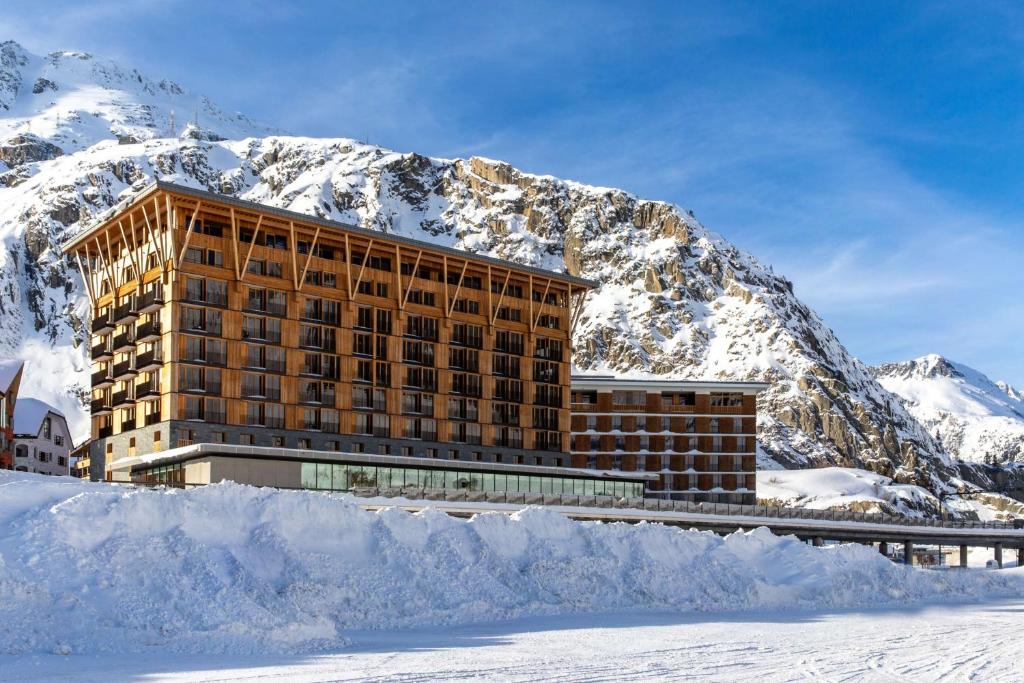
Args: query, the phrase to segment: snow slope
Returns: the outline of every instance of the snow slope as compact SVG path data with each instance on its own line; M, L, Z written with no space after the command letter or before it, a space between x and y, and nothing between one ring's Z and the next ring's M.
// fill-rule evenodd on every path
M936 514L940 508L938 498L922 487L894 483L890 478L863 470L831 467L808 470L781 470L761 471L757 472L757 491L759 503L816 509L842 508L850 511L918 516Z
M950 361L938 355L933 354L909 361L882 365L871 370L883 387L904 398L912 414L929 430L948 452L964 460L975 462L1024 462L1024 400L1014 388L1004 383L994 382L983 374L965 365Z
M240 653L305 652L345 646L347 630L488 621L543 614L621 610L724 611L765 608L798 609L910 603L938 598L1024 595L1024 576L1015 572L926 572L893 564L868 547L853 545L819 549L760 530L725 537L655 525L578 523L544 510L528 509L514 515L489 514L462 521L434 511L414 515L392 508L376 514L361 510L348 499L315 493L259 489L226 483L187 491L144 490L0 471L0 652L144 652L148 650Z
M1020 658L1019 622L1024 600L1007 599L976 604L939 604L909 609L905 607L809 612L764 611L727 614L652 612L534 617L508 622L410 630L352 633L353 645L339 652L319 655L192 655L149 653L144 657L25 655L0 659L6 680L13 682L73 680L77 683L109 683L113 681L209 682L248 681L298 681L309 683L380 681L494 681L502 683L695 680L728 683L747 681L791 683L795 681L983 681L987 683L1018 683L1024 679L1024 659Z

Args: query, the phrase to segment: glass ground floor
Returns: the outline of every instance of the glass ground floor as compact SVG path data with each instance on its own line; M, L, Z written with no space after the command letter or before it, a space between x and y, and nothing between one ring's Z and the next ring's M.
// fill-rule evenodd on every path
M307 489L345 491L355 488L386 488L458 489L489 492L523 492L552 494L603 495L619 497L644 497L644 483L619 479L563 476L546 476L534 474L470 471L445 468L421 468L384 465L364 465L312 462L303 462L301 466L301 486Z

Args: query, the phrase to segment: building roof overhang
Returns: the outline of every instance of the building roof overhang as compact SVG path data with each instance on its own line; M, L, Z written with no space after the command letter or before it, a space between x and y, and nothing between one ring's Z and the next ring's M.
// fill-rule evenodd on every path
M120 458L109 463L110 470L137 470L156 464L166 465L210 456L298 461L312 461L364 465L381 465L427 469L457 469L472 472L496 472L596 479L611 479L637 482L657 480L661 477L658 473L613 471L551 466L518 465L512 464L372 454L211 443L200 443L153 453Z
M383 238L412 248L436 251L463 259L478 261L485 265L490 264L505 269L514 269L546 278L557 279L577 287L595 288L600 284L595 281L565 273L546 270L450 247L391 233L386 233L255 202L163 181L158 179L135 194L123 200L97 216L92 224L61 244L62 251L66 252L84 244L90 236L118 216L144 201L157 192L163 191L214 204L227 205L244 212L262 214L286 221L293 221L327 228L375 239Z
M762 382L702 380L680 380L656 378L619 377L608 375L581 375L571 375L571 390L646 390L651 392L674 391L734 391L757 394L767 389L772 385Z

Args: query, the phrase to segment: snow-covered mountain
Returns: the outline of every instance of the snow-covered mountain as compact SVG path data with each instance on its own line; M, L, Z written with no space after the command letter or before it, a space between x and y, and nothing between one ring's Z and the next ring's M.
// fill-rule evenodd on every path
M904 398L911 413L924 425L949 453L964 460L975 462L1024 462L1024 401L1017 390L1005 383L992 381L983 374L969 367L933 354L913 360L882 365L871 370L882 386Z
M861 468L934 489L971 480L989 487L991 473L980 467L959 467L897 397L877 382L866 366L851 356L824 322L797 297L790 282L702 225L688 212L665 202L643 200L627 192L526 173L501 162L481 158L439 159L392 151L346 139L320 139L275 135L241 115L230 115L178 86L76 52L34 57L10 41L0 45L0 234L6 248L0 258L0 354L26 357L30 362L25 391L57 403L80 429L86 424L81 406L88 370L82 341L88 312L76 271L57 251L58 244L120 199L158 178L382 230L426 239L527 264L570 271L603 283L590 299L577 334L574 362L579 368L672 377L764 380L772 383L759 404L763 466L806 467L836 465ZM198 122L171 136L170 111L188 111L202 103Z

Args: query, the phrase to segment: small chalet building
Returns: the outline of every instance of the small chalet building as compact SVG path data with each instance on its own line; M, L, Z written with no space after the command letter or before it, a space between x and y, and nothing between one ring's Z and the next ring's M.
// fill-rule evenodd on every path
M23 369L23 362L14 360L2 360L0 364L0 469L13 469L12 447L14 410Z
M70 471L70 454L73 445L65 416L51 406L35 398L23 397L17 400L14 412L13 429L14 470L51 475L68 475Z

